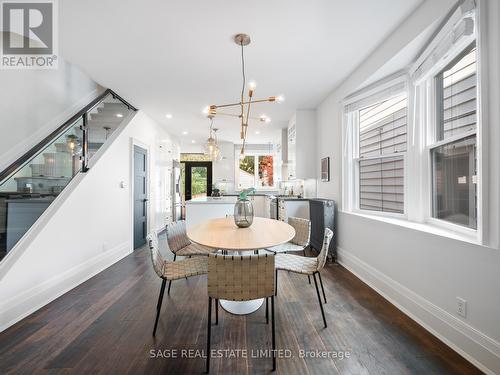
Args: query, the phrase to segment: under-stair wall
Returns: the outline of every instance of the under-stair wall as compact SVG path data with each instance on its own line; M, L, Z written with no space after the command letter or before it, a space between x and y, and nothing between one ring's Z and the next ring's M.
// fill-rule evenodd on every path
M172 159L179 158L178 143L160 125L140 111L123 130L118 129L114 141L104 147L87 173L77 175L31 229L13 253L0 264L0 332L132 252L132 153L134 142L148 150L150 175L149 186L149 230L160 230L168 219L170 207L163 201L164 194L169 191L170 168Z

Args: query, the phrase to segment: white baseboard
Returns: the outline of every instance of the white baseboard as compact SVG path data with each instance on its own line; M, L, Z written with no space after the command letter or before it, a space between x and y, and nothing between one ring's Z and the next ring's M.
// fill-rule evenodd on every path
M86 281L131 253L129 242L125 242L111 249L48 280L12 298L7 301L3 301L3 310L0 310L0 332L1 332L72 289Z
M344 249L338 247L338 262L403 312L470 362L487 374L500 374L500 343L481 332L397 282Z

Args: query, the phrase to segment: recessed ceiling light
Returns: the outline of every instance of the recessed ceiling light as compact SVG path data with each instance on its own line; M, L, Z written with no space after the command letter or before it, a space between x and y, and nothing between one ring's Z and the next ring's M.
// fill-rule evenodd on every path
M192 142L193 144L197 142L195 140L191 140L191 144Z
M169 113L164 116L168 119L172 119L173 115Z
M189 133L187 131L183 131L182 133L183 135L187 135Z
M119 113L118 114L117 112L116 117L121 118L123 117L123 114Z

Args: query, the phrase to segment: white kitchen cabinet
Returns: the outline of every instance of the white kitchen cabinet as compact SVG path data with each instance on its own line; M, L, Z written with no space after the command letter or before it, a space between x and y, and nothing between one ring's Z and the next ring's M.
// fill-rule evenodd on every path
M287 135L287 172L288 180L299 179L312 179L316 178L316 166L317 162L315 145L316 141L316 114L315 110L297 110L289 123Z

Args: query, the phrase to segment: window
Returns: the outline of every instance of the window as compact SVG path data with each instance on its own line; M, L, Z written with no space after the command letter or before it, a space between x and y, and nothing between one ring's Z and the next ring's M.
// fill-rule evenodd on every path
M475 229L477 228L477 160L476 141L477 119L477 97L476 52L475 44L472 44L443 70L435 77L436 117L436 132L435 143L430 146L432 169L432 217Z
M377 216L389 216L435 227L428 230L437 233L449 232L450 236L462 236L465 240L483 242L486 233L492 233L488 215L482 214L489 192L488 187L483 185L482 176L485 164L482 144L487 138L480 112L480 82L487 77L480 77L481 41L476 33L479 28L475 0L464 0L451 14L406 72L373 83L344 99L343 135L342 210ZM428 226L404 223L409 226L425 230Z
M272 155L260 154L253 155L246 155L243 159L239 161L239 166L237 180L239 189L244 189L254 187L258 189L273 188L275 183L274 178L274 159Z
M358 149L359 157L357 158L358 166L359 197L358 202L359 209L404 214L404 156L407 149L407 95L403 94L359 110L359 132Z

